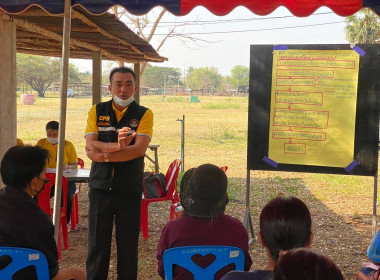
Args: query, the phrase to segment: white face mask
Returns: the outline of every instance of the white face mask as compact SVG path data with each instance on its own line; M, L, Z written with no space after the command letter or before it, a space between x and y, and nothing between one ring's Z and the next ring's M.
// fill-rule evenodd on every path
M115 95L113 97L113 101L118 105L122 107L126 107L127 106L134 101L134 96L132 96L126 100L121 99Z
M53 145L58 143L58 138L53 138L47 137L47 141L52 144L53 144Z

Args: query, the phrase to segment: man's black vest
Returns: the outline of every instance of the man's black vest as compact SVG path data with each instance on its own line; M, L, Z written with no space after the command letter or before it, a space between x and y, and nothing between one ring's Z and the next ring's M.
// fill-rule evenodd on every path
M144 156L132 160L123 162L92 162L89 185L92 188L101 189L105 189L122 192L135 193L142 193L143 189L143 178ZM118 142L118 130L124 127L129 127L136 131L141 120L148 108L139 105L135 102L132 102L119 123L112 107L112 100L109 101L97 104L96 107L98 134L98 140L102 142ZM133 140L130 145L134 144L134 140Z

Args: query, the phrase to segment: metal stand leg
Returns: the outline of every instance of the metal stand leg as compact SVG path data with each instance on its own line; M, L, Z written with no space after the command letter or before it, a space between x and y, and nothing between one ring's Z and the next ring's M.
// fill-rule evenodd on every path
M249 243L252 243L253 242L255 238L252 222L250 212L250 207L249 209L250 203L250 171L251 170L247 169L246 189L246 207L245 212L244 219L243 223L246 229L246 230L251 232L251 237L249 241Z
M376 173L374 177L374 187L373 204L373 208L372 225L372 239L376 234L376 221L377 211L376 213L377 207L377 196L378 178L378 173Z
M159 171L159 167L158 158L158 153L157 148L154 149L155 161L155 171L158 175Z
M181 157L182 161L181 163L181 167L180 171L183 172L184 172L184 145L185 139L184 135L185 131L185 115L183 115L182 119L177 118L179 119L176 120L181 122Z

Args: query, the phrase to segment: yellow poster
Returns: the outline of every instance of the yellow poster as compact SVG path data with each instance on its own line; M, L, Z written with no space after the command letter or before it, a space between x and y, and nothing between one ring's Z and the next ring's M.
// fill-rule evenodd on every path
M271 96L270 128L268 157L278 163L324 166L333 167L345 167L353 161L358 75L359 69L359 54L352 50L275 50L273 54L273 66Z

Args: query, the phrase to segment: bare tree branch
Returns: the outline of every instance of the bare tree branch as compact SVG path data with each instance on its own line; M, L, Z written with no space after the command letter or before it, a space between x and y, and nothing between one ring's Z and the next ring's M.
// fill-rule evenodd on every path
M166 8L162 8L159 12L157 16L153 15L154 17L154 21L150 21L149 14L142 16L134 16L128 13L125 9L121 8L117 9L115 6L112 10L115 14L121 21L124 17L124 22L129 22L130 28L132 27L137 34L138 35L145 40L150 43L155 35L160 22L165 14L168 10ZM192 49L197 49L189 45L194 45L198 48L206 47L207 45L219 42L221 41L212 41L199 38L189 35L185 35L184 29L190 24L196 24L199 19L198 16L195 20L187 22L175 23L171 24L169 29L164 37L156 48L157 53L169 38L176 38L180 40L185 46ZM140 76L143 74L147 63L143 62L140 67Z
M168 33L160 43L156 50L158 52L165 42L169 37L173 37L172 35L174 32L175 27L171 29L169 33Z
M165 9L164 7L156 19L154 23L150 33L147 39L147 40L149 43L152 38L160 21L164 15L167 11L166 7Z

